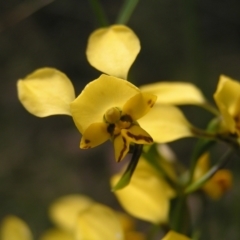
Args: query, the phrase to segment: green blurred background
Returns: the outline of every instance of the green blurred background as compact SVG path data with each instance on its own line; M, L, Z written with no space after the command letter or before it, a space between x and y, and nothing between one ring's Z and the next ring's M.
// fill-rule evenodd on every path
M112 145L108 143L88 151L79 149L80 135L74 125L72 119L66 116L57 116L41 119L32 116L23 108L17 98L16 81L38 68L47 66L54 67L66 73L73 82L77 95L88 82L98 77L100 73L88 64L85 54L86 45L89 34L99 26L88 0L31 0L26 1L9 0L0 2L0 104L1 114L0 175L0 220L7 214L14 214L24 219L30 226L36 237L51 224L48 218L47 208L53 200L65 194L76 193L86 194L100 202L119 208L109 186L109 176L120 167L114 162ZM240 80L240 1L234 0L198 0L141 0L136 8L128 24L140 38L142 49L130 72L130 79L137 85L166 80L172 81L176 80L193 82L200 88L211 102L220 73ZM191 202L195 212L206 210L201 228L205 231L201 239L227 239L236 240L240 239L240 195L238 187L240 182L238 174L240 167L239 159L233 157L228 167L234 170L234 189L218 202L202 205L194 197ZM204 128L212 115L197 107L183 107L189 120L199 127ZM170 144L181 161L187 164L195 139L182 139ZM115 20L124 1L101 0L102 5L112 24ZM218 147L216 156L220 156L225 149L222 145Z

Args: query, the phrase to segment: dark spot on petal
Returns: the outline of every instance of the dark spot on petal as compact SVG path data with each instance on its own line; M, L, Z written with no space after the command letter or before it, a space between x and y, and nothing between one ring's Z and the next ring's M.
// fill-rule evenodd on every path
M107 128L107 132L112 136L114 132L115 126L115 124L109 124Z
M122 115L120 119L121 121L126 122L132 122L132 120L131 116L127 115Z
M152 103L152 100L150 98L147 103L149 105L153 104Z
M126 134L131 138L135 139L136 141L143 140L144 140L149 143L152 143L153 141L152 137L148 136L150 137L142 135L135 135L128 131L127 132Z
M91 141L87 139L84 140L85 144L89 144Z

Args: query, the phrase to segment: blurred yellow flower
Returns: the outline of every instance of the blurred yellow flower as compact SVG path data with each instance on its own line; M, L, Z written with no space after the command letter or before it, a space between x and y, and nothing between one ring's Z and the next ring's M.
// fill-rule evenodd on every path
M222 116L223 130L231 132L232 134L236 134L240 137L240 84L239 82L221 74L218 84L216 92L214 94L214 98Z
M121 161L128 152L130 143L143 144L150 144L154 141L160 143L172 141L179 138L193 136L192 127L178 108L167 105L154 105L157 96L149 93L141 92L137 87L125 80L104 74L87 85L79 96L75 99L74 89L70 81L66 75L55 69L51 68L43 68L37 70L25 78L18 81L18 93L19 99L25 108L31 113L39 117L44 117L56 114L64 114L72 116L75 123L78 129L83 136L81 140L80 147L85 149L97 146L110 139L113 141L115 152L115 157L117 161Z
M102 72L113 76L122 78L126 80L129 69L134 61L140 50L140 43L138 38L135 34L129 27L122 25L113 25L106 28L101 28L96 30L90 35L86 51L87 58L90 64L94 67Z
M161 239L163 240L191 240L190 238L184 235L173 231L169 231L164 237L164 238Z
M125 214L116 212L110 208L102 204L100 204L83 195L77 194L73 195L67 195L56 200L50 207L50 217L58 228L48 230L41 236L40 240L84 240L88 239L95 240L144 240L144 235L134 230L134 221L130 217Z
M232 186L232 172L226 169L219 169L202 187L202 189L211 199L216 200L222 197L222 195L228 191ZM202 177L205 173L207 173L210 168L210 162L209 153L204 153L199 159L196 166L194 174L194 181L196 181Z
M0 227L0 239L3 240L32 240L33 238L32 234L28 226L24 221L17 217L12 215L8 215L10 216L6 216L3 220Z
M165 223L168 221L168 217L170 206L170 199L175 196L175 192L168 184L159 173L142 158L140 160L136 168L129 184L125 188L115 191L114 193L124 209L131 215L137 218L151 222L157 224L161 223ZM113 176L111 180L111 185L114 187L121 177L121 173Z
M80 214L88 209L94 202L93 200L83 195L77 194L73 194L65 196L59 198L52 203L49 209L49 214L50 218L56 227L48 230L44 232L41 236L40 240L75 240L75 235L74 237L76 227L76 223L79 215Z

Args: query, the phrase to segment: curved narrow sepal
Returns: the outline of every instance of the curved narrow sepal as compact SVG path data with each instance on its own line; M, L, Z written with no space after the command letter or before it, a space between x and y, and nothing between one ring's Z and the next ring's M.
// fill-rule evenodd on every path
M131 179L132 176L136 167L142 152L143 146L144 145L139 145L135 144L133 154L129 164L127 167L127 168L118 182L112 189L112 191L116 191L121 189L128 185L130 183Z

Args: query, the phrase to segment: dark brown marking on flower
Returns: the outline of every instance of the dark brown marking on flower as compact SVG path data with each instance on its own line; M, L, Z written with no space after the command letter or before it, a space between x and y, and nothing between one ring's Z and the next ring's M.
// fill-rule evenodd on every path
M120 162L123 156L123 155L127 148L127 144L126 137L125 139L122 135L123 143L123 147L121 151L118 160L117 158L117 162Z
M122 122L132 122L132 120L131 116L126 114L127 115L122 115L120 119Z
M147 103L151 109L154 105L154 101L153 103L152 99L149 99Z
M114 132L115 126L115 124L109 124L107 128L107 132L112 136Z
M152 137L148 136L150 137L142 135L138 134L140 135L135 135L128 131L126 132L127 136L129 136L131 138L135 139L137 141L142 140L142 139L149 143L152 143L153 141Z
M153 104L152 103L152 99L149 99L147 103L149 105Z
M87 139L84 140L85 144L89 144L91 141Z

